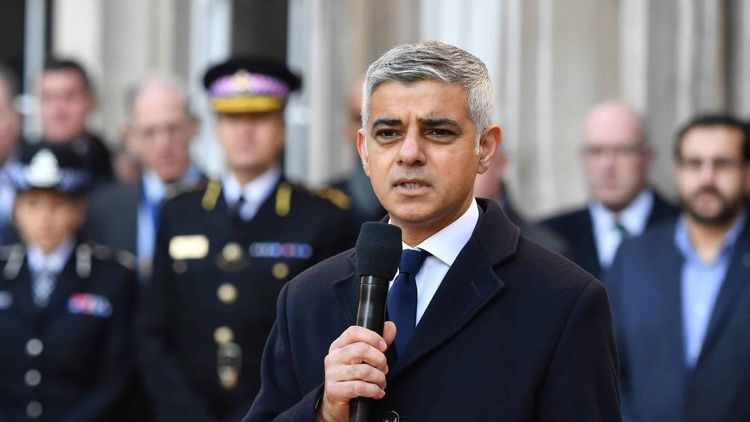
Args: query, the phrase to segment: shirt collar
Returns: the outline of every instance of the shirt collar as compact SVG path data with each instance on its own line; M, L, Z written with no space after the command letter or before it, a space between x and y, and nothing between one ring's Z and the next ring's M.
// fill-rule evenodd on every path
M599 201L593 202L589 207L595 229L599 232L611 230L615 230L615 222L619 221L631 235L640 235L645 229L649 215L653 206L654 198L653 192L649 189L645 189L640 192L628 206L619 213L615 213L608 209Z
M62 271L74 248L75 244L73 237L70 236L64 240L60 246L46 256L42 250L35 246L29 246L27 251L28 261L30 268L33 272L37 272L43 269L53 274L58 274Z
M472 199L470 206L458 219L423 241L416 248L424 250L450 267L471 236L478 221L479 215L479 210L475 199ZM411 249L410 246L402 242L402 249Z
M675 231L674 240L675 244L686 259L692 260L697 259L698 255L693 246L687 228L685 216L682 216L678 219ZM747 216L746 212L743 208L735 221L725 235L722 241L717 259L723 256L728 256L733 248L740 234L744 228L747 220Z
M259 203L265 200L276 185L281 176L281 170L279 166L274 166L254 179L244 185L240 185L235 176L231 173L227 173L223 178L223 193L228 205L232 205L237 202L241 194L243 195L246 203Z
M160 202L165 197L167 184L159 178L155 171L151 170L148 170L144 172L142 179L143 190L145 195L149 202L156 203ZM196 167L191 165L174 183L178 185L187 185L195 182L199 180L201 176L201 172Z

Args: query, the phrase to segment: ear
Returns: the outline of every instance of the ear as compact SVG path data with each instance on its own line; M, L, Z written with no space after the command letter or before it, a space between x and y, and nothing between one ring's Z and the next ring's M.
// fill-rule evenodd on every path
M366 144L366 138L364 134L363 129L359 129L357 133L357 142L356 144L358 153L362 163L363 168L365 173L368 177L370 176L369 165L369 159Z
M484 131L480 139L479 146L480 150L479 159L479 163L477 171L478 175L484 173L490 166L494 158L500 147L502 140L502 133L501 129L498 125L494 125Z

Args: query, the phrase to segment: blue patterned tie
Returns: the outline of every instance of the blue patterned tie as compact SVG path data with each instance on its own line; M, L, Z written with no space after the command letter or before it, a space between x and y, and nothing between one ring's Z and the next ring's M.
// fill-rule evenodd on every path
M397 356L402 356L410 340L416 326L417 290L415 277L429 253L420 249L404 249L402 253L399 268L399 274L395 280L388 294L387 301L387 308L389 319L395 323L397 328L397 335L395 341Z

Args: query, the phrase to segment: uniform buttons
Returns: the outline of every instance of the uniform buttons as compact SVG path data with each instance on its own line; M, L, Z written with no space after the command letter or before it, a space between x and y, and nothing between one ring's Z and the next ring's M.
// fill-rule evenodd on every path
M232 329L228 327L224 326L219 326L221 327L216 328L214 332L214 339L216 343L221 344L228 343L233 341L234 337Z
M28 340L26 344L26 350L28 355L32 356L36 356L40 355L44 347L42 341L37 338L33 338Z
M178 274L182 274L186 272L187 270L187 262L183 260L177 260L173 262L173 268L174 272Z
M288 265L282 262L277 262L279 263L274 264L272 268L272 273L274 277L280 280L284 279L288 276L289 272L289 268Z
M29 402L26 408L26 412L29 417L33 419L39 418L42 414L43 410L42 404L37 401L32 401L30 402Z
M217 296L221 302L226 304L230 304L235 302L237 298L237 288L233 284L229 283L222 283L217 290Z
M40 384L41 380L42 377L40 372L36 369L32 369L27 371L24 377L25 382L27 386L34 387Z

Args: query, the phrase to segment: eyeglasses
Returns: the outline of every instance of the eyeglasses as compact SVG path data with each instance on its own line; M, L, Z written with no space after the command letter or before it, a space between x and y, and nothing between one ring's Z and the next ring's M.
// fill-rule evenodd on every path
M687 159L680 159L677 164L682 169L689 172L698 173L706 166L718 173L730 172L743 166L744 162L740 160L727 158L702 159L700 158L689 158Z
M638 156L642 154L644 150L644 147L641 143L640 145L630 146L615 146L611 147L597 146L587 146L582 149L582 153L585 158L592 159L597 159L605 157L611 157L616 159L621 158L630 158Z
M186 122L182 122L178 123L175 123L158 126L139 128L134 128L134 135L148 141L154 141L159 135L163 135L168 139L172 140L177 138L179 135L184 134L188 126Z

